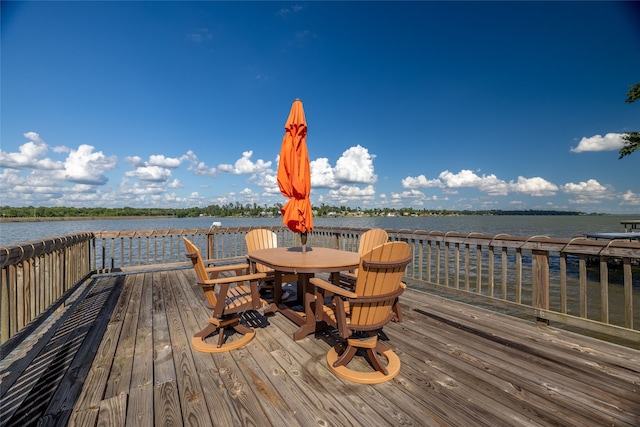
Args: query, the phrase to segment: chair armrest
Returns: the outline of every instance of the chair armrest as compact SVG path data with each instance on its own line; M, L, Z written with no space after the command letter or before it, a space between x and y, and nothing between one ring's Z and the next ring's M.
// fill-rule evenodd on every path
M250 274L237 276L233 276L211 279L204 281L198 281L198 284L204 286L210 286L220 284L239 282L259 280L266 277L266 273L256 273Z
M221 272L228 271L239 270L241 269L246 270L250 267L248 263L242 263L244 264L222 265L209 267L205 267L205 269L207 273L214 272Z
M335 294L349 298L356 298L357 294L319 278L311 278L310 283L316 286L331 292Z

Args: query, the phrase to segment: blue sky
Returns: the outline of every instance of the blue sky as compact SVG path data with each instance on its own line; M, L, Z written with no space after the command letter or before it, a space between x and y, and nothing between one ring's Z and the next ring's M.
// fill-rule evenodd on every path
M302 99L308 124L308 144L312 168L312 203L366 208L411 207L422 209L545 209L634 214L640 212L640 152L618 160L621 133L640 130L640 103L624 103L628 87L640 81L640 8L629 2L2 2L0 204L13 206L164 207L182 208L232 203L268 205L285 202L275 179L283 128L294 98Z

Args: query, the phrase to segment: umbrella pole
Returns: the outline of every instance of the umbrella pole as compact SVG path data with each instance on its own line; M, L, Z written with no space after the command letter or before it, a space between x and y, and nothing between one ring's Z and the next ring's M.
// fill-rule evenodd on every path
M302 232L304 233L300 233L300 235L302 246L302 253L306 253L307 234L307 232Z

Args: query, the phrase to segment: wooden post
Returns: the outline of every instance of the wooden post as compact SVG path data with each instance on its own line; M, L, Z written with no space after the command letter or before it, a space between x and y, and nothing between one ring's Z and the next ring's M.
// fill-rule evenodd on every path
M624 318L626 328L633 329L634 325L633 306L632 272L631 259L626 257L622 259L623 265L623 271L624 293Z
M340 242L339 233L336 232L332 234L332 245L331 247L335 249L339 249L340 247Z
M549 253L546 251L532 250L532 278L533 282L532 287L533 299L532 301L534 309L540 309L540 311L536 310L537 314L537 320L538 324L549 325L549 320L544 318L544 310L549 310Z
M609 280L608 275L608 270L607 257L601 256L599 261L600 267L600 283L601 299L600 303L601 313L601 317L600 321L605 323L609 323L609 307L608 294L609 296L608 287Z
M477 294L482 294L482 248L481 244L477 244L476 247L476 288L475 290Z

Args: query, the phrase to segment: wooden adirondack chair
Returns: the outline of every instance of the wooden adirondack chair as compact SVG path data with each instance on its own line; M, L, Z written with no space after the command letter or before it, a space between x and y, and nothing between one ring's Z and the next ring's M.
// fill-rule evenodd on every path
M271 230L265 229L255 229L248 232L245 237L247 252L263 249L278 247L277 238L277 234ZM262 264L256 263L253 267L254 272L265 273L266 276L260 287L260 290L271 290L273 297L275 293L274 288L274 270ZM294 274L290 274L282 276L282 282L297 282L298 276Z
M402 281L406 267L412 259L411 247L405 242L390 242L376 247L361 257L355 288L351 291L318 278L312 278L311 283L318 288L316 299L316 313L318 320L322 320L332 326L337 327L340 337L346 340L333 347L326 356L330 370L340 377L353 382L372 384L388 381L396 376L400 370L400 360L394 352L378 340L378 333L394 316L393 307L404 288ZM357 371L346 367L359 348L366 349L371 364L375 370L374 372ZM333 293L331 304L325 305L322 290ZM380 355L388 360L385 366Z
M249 269L249 264L239 264L228 266L206 267L202 259L199 249L185 237L184 241L188 258L192 261L198 284L203 288L205 299L205 306L212 310L212 315L207 326L192 338L192 347L198 351L214 353L227 351L241 347L251 341L255 335L255 331L247 326L240 324L240 314L245 311L259 308L266 305L266 301L260 299L258 289L258 281L266 277L266 273L243 274ZM243 336L237 339L225 341L225 332L226 328L231 328ZM205 339L215 333L219 334L217 344L206 343ZM234 276L223 277L218 276L222 272L235 272ZM249 286L244 285L248 282Z

